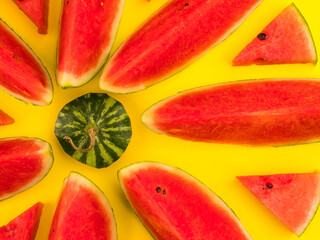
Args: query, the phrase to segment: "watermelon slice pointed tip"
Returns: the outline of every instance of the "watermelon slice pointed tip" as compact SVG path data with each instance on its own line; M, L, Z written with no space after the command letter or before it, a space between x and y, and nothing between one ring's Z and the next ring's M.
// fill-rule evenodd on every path
M36 236L37 231L43 207L43 203L39 202L38 202L24 212L20 215L8 223L7 225L0 227L0 239L3 240L34 240Z
M259 33L232 61L233 66L243 66L255 64L259 65L276 64L312 63L317 63L317 55L314 43L310 30L306 21L294 3L293 3L284 10Z
M319 206L320 200L320 172L315 172L313 173L278 174L270 175L238 176L237 178L262 202L288 229L299 236L303 233L310 223L314 216Z

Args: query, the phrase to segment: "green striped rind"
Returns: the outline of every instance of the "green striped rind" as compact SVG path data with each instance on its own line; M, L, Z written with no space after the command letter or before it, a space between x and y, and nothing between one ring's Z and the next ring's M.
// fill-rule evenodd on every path
M115 161L118 160L129 144L132 134L130 119L121 103L105 94L101 93L89 93L70 102L63 107L58 116L55 127L55 134L65 152L77 160L85 164L98 168L107 167ZM87 130L90 128L95 128L99 130L95 138L95 146L88 152L83 153L75 150L64 138L66 136L70 136L76 146L82 149L89 147L90 143L90 137Z

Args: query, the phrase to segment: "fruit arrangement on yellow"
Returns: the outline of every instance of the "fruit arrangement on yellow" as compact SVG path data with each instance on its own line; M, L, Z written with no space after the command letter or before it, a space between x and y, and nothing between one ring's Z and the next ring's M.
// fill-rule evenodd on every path
M0 239L153 239L293 239L297 236L305 240L315 239L320 234L316 226L320 220L316 213L320 200L320 180L317 147L320 135L319 81L320 77L316 51L320 34L317 30L318 15L315 10L318 3L307 3L302 1L248 0L188 0L152 1L92 0L86 1L64 0L59 1L8 0L0 3L0 83L2 104L0 108L0 226ZM243 185L252 192L256 199L244 189Z

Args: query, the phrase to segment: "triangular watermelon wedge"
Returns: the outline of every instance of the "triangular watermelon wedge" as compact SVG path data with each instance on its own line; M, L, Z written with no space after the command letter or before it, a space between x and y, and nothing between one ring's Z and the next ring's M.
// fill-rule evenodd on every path
M3 240L31 240L35 239L36 234L38 227L42 211L43 205L40 201L30 208L4 226L0 227L0 239Z
M38 32L42 34L46 34L47 32L48 20L48 16L49 0L13 0L18 7L27 15L38 28Z
M0 111L0 126L2 126L12 124L14 123L14 119L12 118L7 114L1 110Z
M241 176L237 177L274 215L295 234L299 236L303 233L311 221L318 208L320 200L320 173L300 173L298 174L282 174L253 176Z
M313 40L307 23L299 11L294 4L292 4L284 10L271 22L233 59L233 66L243 66L255 64L259 65L278 64L307 63L317 63L317 55Z

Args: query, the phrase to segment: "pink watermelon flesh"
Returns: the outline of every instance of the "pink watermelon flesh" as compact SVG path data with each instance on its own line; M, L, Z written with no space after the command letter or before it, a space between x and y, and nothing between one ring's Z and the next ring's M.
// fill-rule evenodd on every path
M315 79L282 79L276 80L245 81L209 86L187 91L162 101L148 109L143 115L142 120L146 126L156 132L187 140L195 141L221 143L249 145L284 145L318 141L320 137L320 81Z
M24 101L37 105L48 105L52 100L53 91L50 76L40 61L32 51L5 23L0 20L0 87L12 95Z
M0 227L0 239L3 240L34 240L35 238L39 223L42 211L43 205L40 201L17 217L11 221L5 226Z
M262 30L260 34L239 53L233 60L233 66L240 66L256 64L260 65L267 64L279 64L302 63L316 63L317 59L316 51L312 37L306 22L299 11L293 3L283 11L270 23Z
M77 87L84 84L94 77L106 60L111 49L117 30L120 21L124 0L88 0L84 1L72 0L63 0L62 13L60 24L60 31L58 53L57 80L59 86L63 88L73 87Z
M12 118L4 112L1 109L0 111L0 126L12 124L14 123L14 119Z
M309 224L314 216L319 205L320 199L320 173L301 173L299 174L283 174L254 176L243 176L237 177L274 215L286 226L294 233L299 236L302 234Z
M262 0L213 0L209 1L205 0L170 0L163 8L158 11L137 30L129 39L125 41L108 62L104 70L100 80L100 87L107 91L122 93L131 92L141 90L169 77L184 68L227 37L230 33L234 31Z
M33 186L46 176L51 167L53 162L52 151L49 144L39 139L27 138L9 138L5 139L0 139L0 201L15 195Z
M129 202L143 223L154 237L159 240L205 240L213 239L226 240L238 240L251 239L244 229L235 215L221 199L198 181L183 171L169 166L158 163L151 163L146 162L134 164L119 171L118 175L121 186Z
M47 32L48 20L49 0L13 0L17 5L32 21L38 28L38 32L42 34L46 34Z
M112 210L105 196L98 187L81 175L73 172L66 180L55 212L50 231L49 240L58 240L62 239L75 240L86 240L90 239L99 240L116 240L117 236L116 225Z

